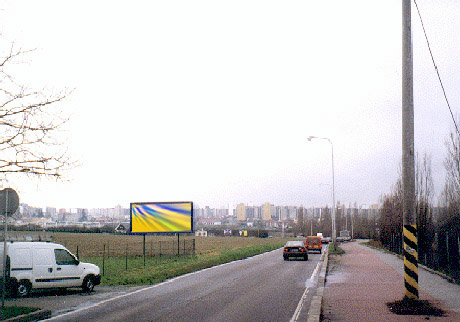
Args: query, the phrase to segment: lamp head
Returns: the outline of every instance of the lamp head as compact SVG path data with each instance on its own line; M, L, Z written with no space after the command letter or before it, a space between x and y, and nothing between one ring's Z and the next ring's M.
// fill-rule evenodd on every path
M314 136L310 136L306 139L309 141L310 141L315 138L317 137Z

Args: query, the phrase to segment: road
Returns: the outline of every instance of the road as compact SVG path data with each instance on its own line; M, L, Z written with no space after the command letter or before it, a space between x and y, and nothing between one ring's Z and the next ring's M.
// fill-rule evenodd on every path
M312 253L309 261L295 260L283 261L282 256L282 249L189 274L152 286L121 295L81 309L54 317L48 321L213 321L296 321L292 318L298 313L299 320L305 318L313 291L312 284L317 285L313 281L312 275L315 271L321 255ZM299 302L305 293L306 303L300 311Z

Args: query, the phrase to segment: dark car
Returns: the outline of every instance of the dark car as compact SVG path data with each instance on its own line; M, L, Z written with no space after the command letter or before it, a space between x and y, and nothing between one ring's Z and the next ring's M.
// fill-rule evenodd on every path
M288 241L285 245L283 251L283 256L284 260L288 260L291 257L295 257L299 258L300 257L304 259L304 260L308 260L308 252L306 247L305 246L304 242L300 241Z
M332 239L330 238L332 237L323 237L322 239L322 243L325 244L326 244L330 243Z

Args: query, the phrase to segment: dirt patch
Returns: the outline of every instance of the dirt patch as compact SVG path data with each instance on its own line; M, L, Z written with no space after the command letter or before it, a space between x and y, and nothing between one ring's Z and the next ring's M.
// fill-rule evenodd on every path
M391 312L400 315L413 315L440 316L445 316L445 312L441 309L437 308L428 301L424 300L418 300L414 299L404 298L403 300L387 303L387 305Z
M381 249L382 247L383 249L383 246L379 240L370 240L367 242L361 243L361 244L372 247Z
M340 257L337 255L329 255L328 262L328 266L327 270L328 274L332 273L338 269L340 265Z

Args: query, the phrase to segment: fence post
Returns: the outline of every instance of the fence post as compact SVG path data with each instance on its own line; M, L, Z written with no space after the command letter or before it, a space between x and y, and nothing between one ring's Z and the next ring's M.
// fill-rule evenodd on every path
M179 237L180 239L180 235L178 232L177 234L177 255L180 255L180 242Z
M446 235L446 242L447 258L447 264L448 272L449 276L451 274L450 265L449 247L449 235L447 230Z
M398 251L399 254L403 254L403 236L404 235L400 234L396 237L398 238L398 243L397 247Z
M125 269L127 272L128 268L128 243L126 243L126 247L125 258Z
M391 238L391 251L395 253L396 253L397 243L397 238L394 233L392 233Z
M456 257L459 258L460 256L460 240L460 236L457 235L457 252L459 253L457 253L459 256ZM457 266L457 270L460 269L458 268L460 263L458 261L455 266L456 268Z
M105 273L105 252L106 246L104 243L103 250L103 257L102 270L102 274L104 277Z
M143 234L143 254L144 268L146 265L146 234Z
M193 238L193 255L195 255L195 238Z
M76 250L76 256L78 260L79 257L79 249L78 244Z

